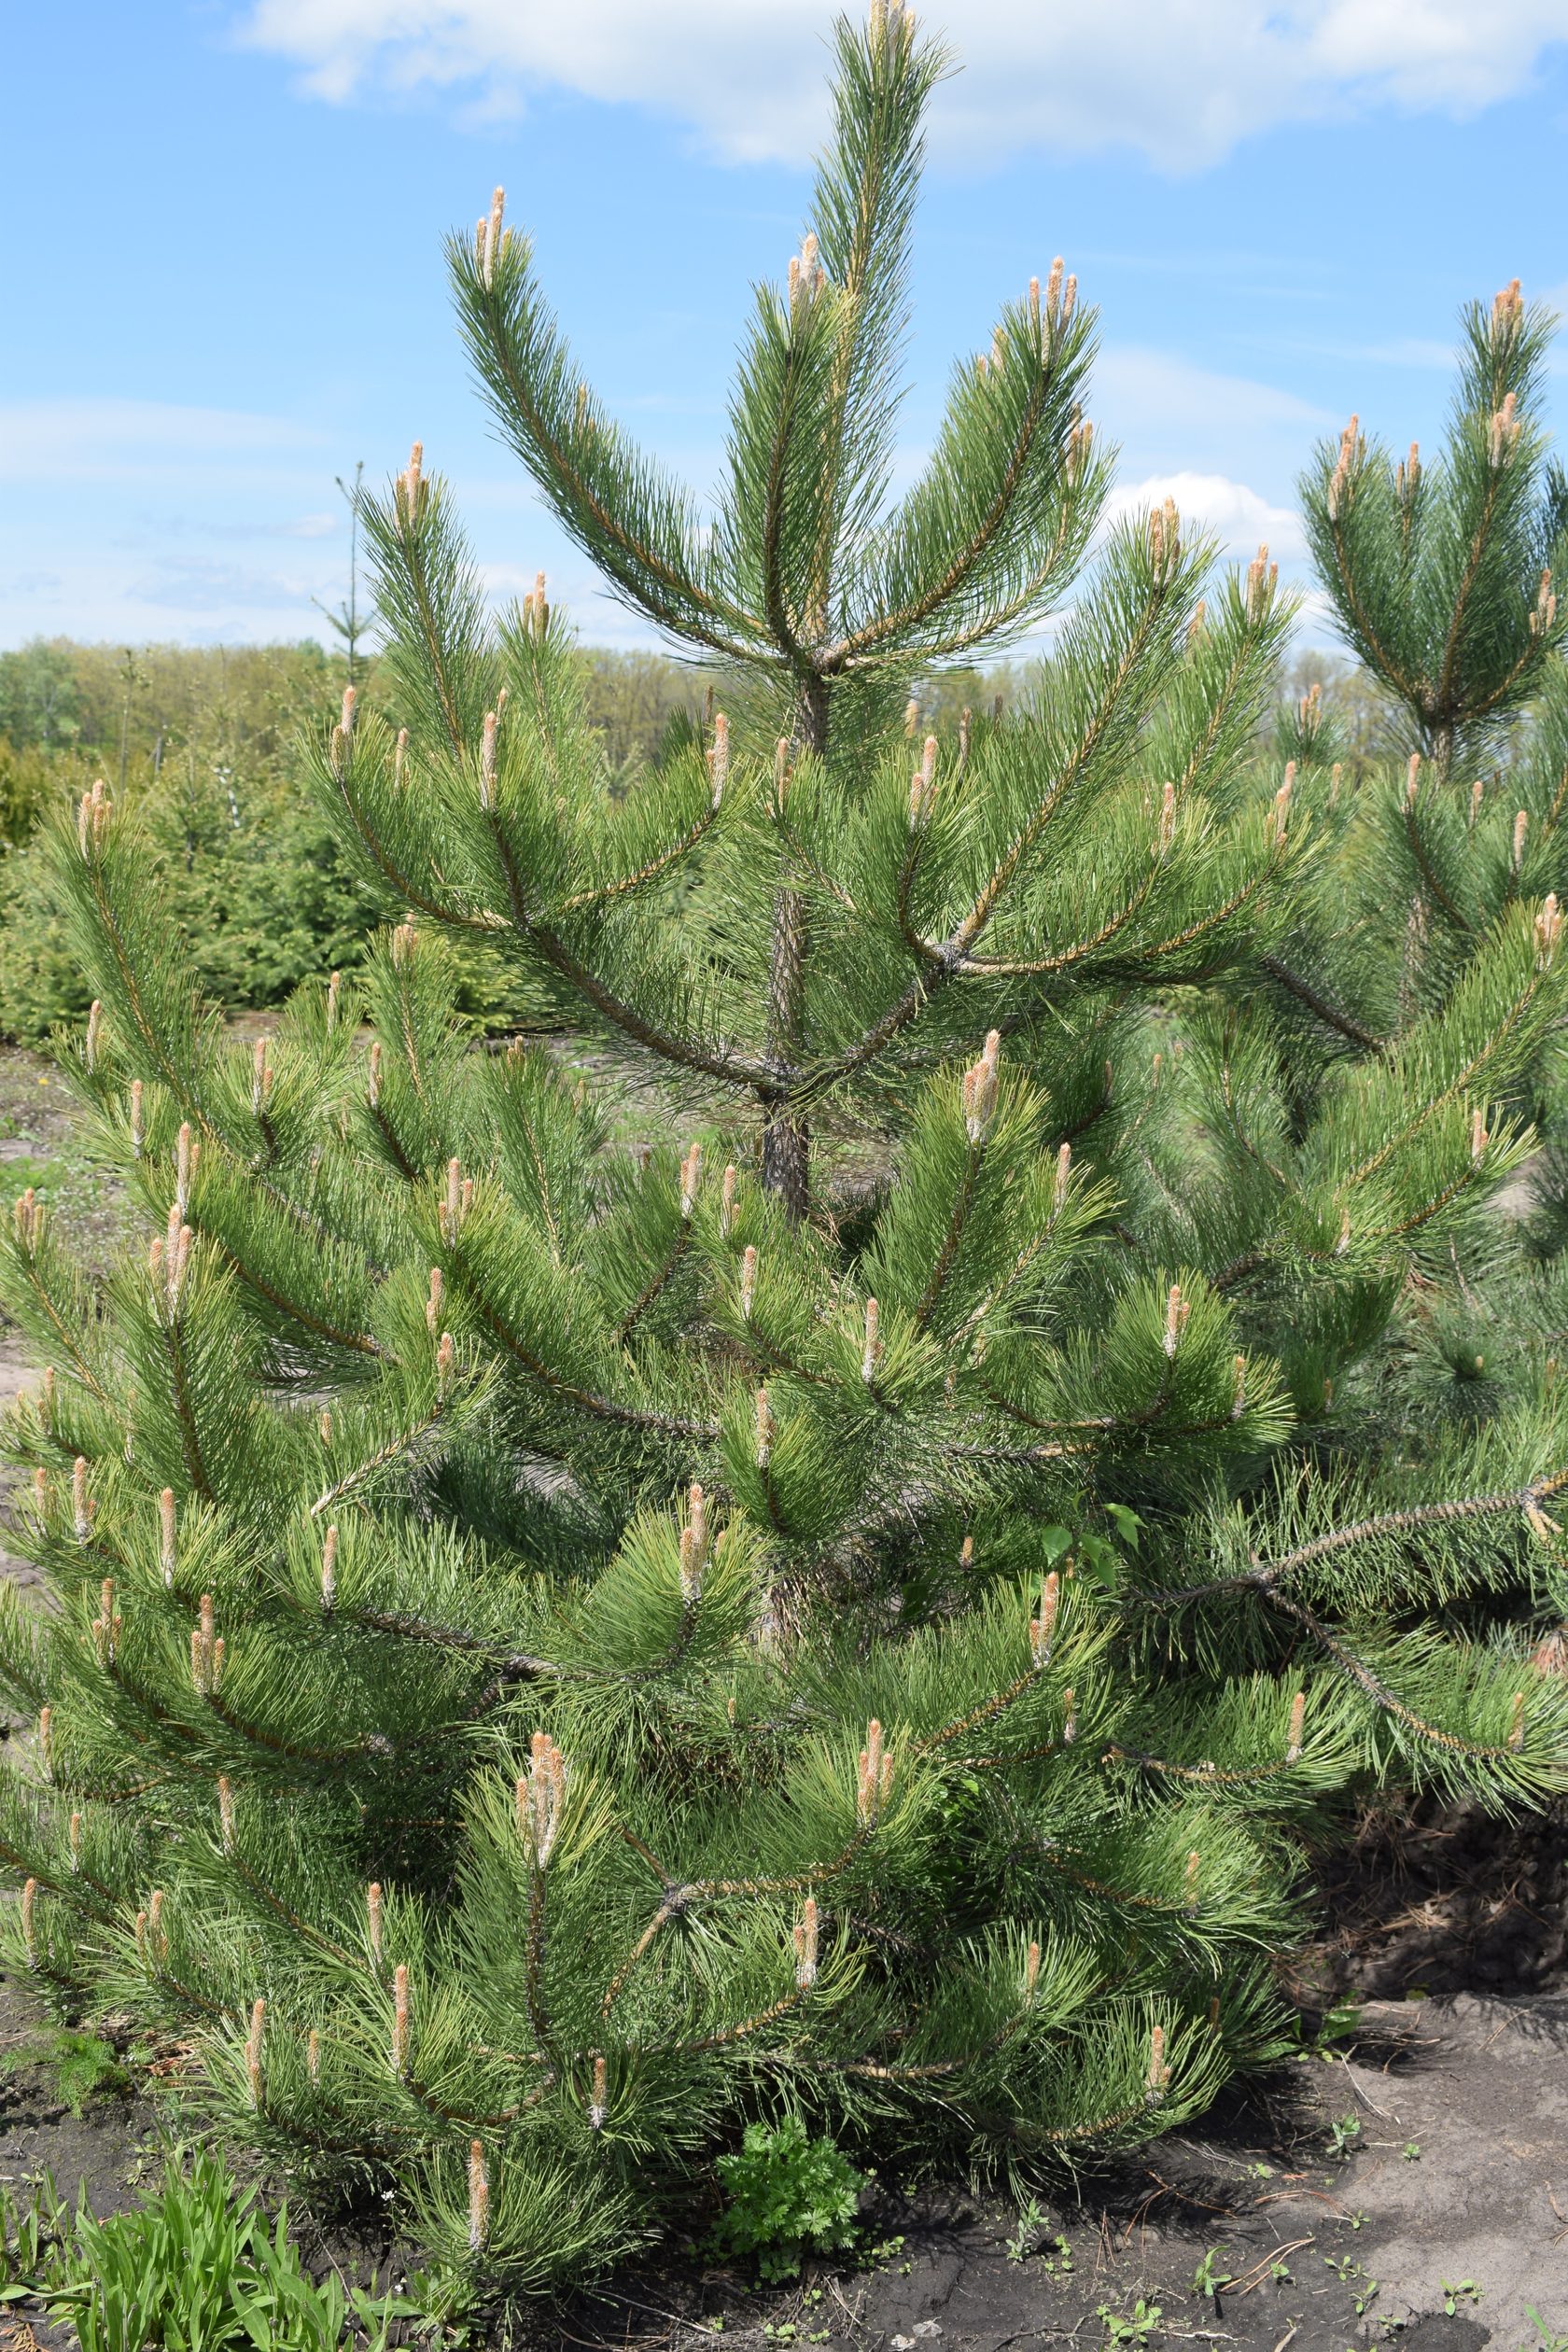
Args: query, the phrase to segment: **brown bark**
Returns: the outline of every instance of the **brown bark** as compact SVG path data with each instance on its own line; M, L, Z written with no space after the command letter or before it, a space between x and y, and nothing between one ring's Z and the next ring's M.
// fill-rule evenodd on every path
M804 892L781 887L775 898L765 1054L780 1076L778 1085L764 1096L761 1161L763 1186L777 1194L792 1218L804 1218L809 1204L810 1131L807 1120L793 1099L804 1040L805 981L809 945L808 905ZM830 689L828 681L814 673L802 682L792 737L797 750L820 756L827 745Z

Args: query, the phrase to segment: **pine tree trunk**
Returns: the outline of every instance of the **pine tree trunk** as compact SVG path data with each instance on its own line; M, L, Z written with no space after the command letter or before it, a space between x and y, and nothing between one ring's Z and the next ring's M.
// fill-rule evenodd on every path
M766 1037L768 1059L793 1073L799 1056L808 932L807 906L803 892L782 888L775 897ZM809 1200L810 1136L806 1120L794 1105L789 1082L764 1104L762 1146L762 1176L765 1187L779 1197L792 1219L805 1217Z
M792 1108L788 1096L765 1105L762 1142L761 1164L763 1184L780 1198L791 1216L798 1220L805 1215L809 1200L810 1129L803 1114ZM778 913L781 919L802 905L798 892L780 893Z
M780 1198L791 1218L804 1218L809 1204L810 1133L807 1122L791 1099L791 1084L798 1066L802 1041L805 966L809 942L807 904L804 893L785 887L777 893L774 906L766 1040L768 1058L788 1074L779 1093L765 1103L761 1154L763 1183ZM830 689L825 679L812 678L803 685L796 710L792 740L797 750L821 756L827 745Z

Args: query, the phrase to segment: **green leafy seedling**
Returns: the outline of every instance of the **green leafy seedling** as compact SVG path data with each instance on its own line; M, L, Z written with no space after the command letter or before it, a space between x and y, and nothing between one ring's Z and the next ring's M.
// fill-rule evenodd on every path
M845 2250L854 2244L858 2202L864 2181L831 2138L809 2139L803 2119L789 2115L776 2126L758 2121L747 2126L740 2152L719 2159L717 2169L729 2202L712 2235L711 2245L721 2253L754 2257L761 2278L774 2281L797 2275L804 2253Z
M1119 2315L1104 2303L1098 2305L1097 2314L1105 2331L1103 2342L1107 2352L1144 2352L1162 2317L1162 2307L1140 2295L1130 2314Z
M49 2078L60 2097L75 2117L81 2118L87 2103L94 2097L129 2091L131 2077L111 2045L94 2033L59 2027L31 2037L0 2056L0 2072L9 2075L28 2065L36 2065Z
M366 2352L386 2352L396 2323L421 2316L413 2303L398 2296L373 2297L332 2275L318 2285L307 2273L289 2236L287 2206L270 2224L212 2150L169 2150L153 2194L100 2222L82 2197L73 2214L46 2179L28 2212L7 2200L0 2204L8 2299L20 2287L41 2302L52 2319L70 2323L82 2352L136 2352L146 2345L189 2352L340 2352L350 2340Z
M1217 2266L1224 2257L1224 2248L1209 2248L1195 2270L1193 2280L1194 2293L1217 2298L1222 2289L1234 2283L1235 2275L1227 2270L1220 2270Z
M1044 2217L1037 2199L1030 2197L1018 2212L1015 2228L1006 2246L1007 2259L1013 2262L1022 2262L1034 2249L1036 2241L1043 2226Z

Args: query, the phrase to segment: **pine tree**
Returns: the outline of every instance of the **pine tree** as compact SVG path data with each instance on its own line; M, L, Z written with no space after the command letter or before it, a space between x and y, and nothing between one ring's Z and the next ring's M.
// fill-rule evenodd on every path
M24 1536L59 1605L0 1615L3 1682L39 1727L0 1787L0 1859L21 1883L12 1950L67 1998L112 2002L195 2045L217 2112L290 2168L395 2182L424 2241L474 2274L536 2289L611 2259L681 2201L684 2177L749 2113L791 2107L917 2155L1045 2170L1164 2129L1281 2041L1270 1965L1300 1922L1301 1851L1348 1789L1383 1779L1518 1802L1563 1784L1568 1683L1530 1659L1562 1572L1550 1504L1568 1485L1563 1405L1537 1351L1505 1411L1442 1422L1397 1378L1406 1293L1460 1282L1533 1141L1528 1122L1568 973L1556 900L1508 892L1477 924L1451 986L1376 1034L1286 960L1304 937L1358 956L1329 779L1258 754L1290 614L1267 558L1223 576L1169 508L1104 528L1109 467L1083 416L1095 325L1058 263L958 371L928 472L896 503L888 480L922 116L943 58L883 1L838 34L835 122L788 286L760 289L735 385L725 500L702 515L583 388L499 202L450 258L460 318L496 415L563 523L632 607L726 668L729 703L629 789L612 790L583 713L581 664L542 586L497 620L422 453L367 511L389 716L344 706L313 749L318 789L371 874L410 909L348 987L304 992L253 1055L228 1042L172 941L145 842L98 786L54 853L95 1009L63 1056L149 1221L147 1256L94 1290L31 1194L6 1241L6 1295L50 1369L8 1432L34 1477ZM1032 702L922 738L910 685L1060 608ZM456 959L479 947L581 1051L479 1050L455 1008Z
M1396 463L1380 445L1369 446L1353 415L1337 445L1325 442L1301 485L1309 538L1323 588L1346 642L1407 714L1413 746L1447 779L1458 762L1479 760L1507 723L1561 666L1555 659L1568 632L1568 611L1559 623L1551 578L1568 554L1568 478L1547 456L1547 437L1535 414L1554 322L1547 305L1526 307L1517 279L1487 306L1471 304L1463 315L1460 378L1446 446L1436 464L1423 464L1417 443Z
M1281 749L1297 762L1297 793L1317 814L1320 873L1275 952L1264 958L1275 1018L1291 1032L1299 1097L1308 1061L1328 1070L1345 1057L1374 1064L1401 1053L1406 1036L1467 1003L1497 934L1523 905L1557 903L1568 889L1568 675L1553 581L1564 563L1568 483L1549 453L1538 409L1554 318L1545 305L1525 306L1518 280L1461 315L1459 368L1449 433L1436 465L1425 466L1415 443L1397 464L1351 420L1337 442L1324 442L1299 485L1321 585L1346 648L1363 662L1403 734L1407 758L1352 786L1337 765L1337 716L1313 689L1281 725ZM1568 1306L1568 1167L1563 1155L1561 1057L1550 1050L1533 1057L1514 1085L1510 1111L1547 1147L1532 1157L1504 1204L1404 1287L1364 1399L1370 1427L1396 1423L1407 1457L1433 1456L1433 1477L1454 1429L1526 1422L1558 1375L1555 1352ZM1562 1612L1565 1595L1540 1562L1515 1603ZM1566 1652L1559 1631L1539 1655L1559 1672ZM1467 1082L1483 1081L1484 1036Z

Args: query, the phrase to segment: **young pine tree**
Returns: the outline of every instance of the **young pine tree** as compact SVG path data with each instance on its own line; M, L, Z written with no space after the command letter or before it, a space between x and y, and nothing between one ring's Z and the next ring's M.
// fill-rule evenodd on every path
M1519 908L1568 893L1568 672L1552 580L1564 562L1568 488L1548 449L1538 409L1553 319L1544 306L1526 307L1517 282L1462 314L1458 382L1446 444L1433 465L1413 446L1398 464L1361 435L1358 419L1319 451L1300 487L1321 582L1347 649L1365 663L1403 735L1406 757L1351 788L1337 766L1335 713L1310 693L1289 723L1298 798L1314 811L1319 850L1314 886L1298 896L1289 931L1267 961L1274 1017L1290 1030L1298 1086L1309 1047L1325 1071L1343 1059L1387 1060L1408 1032L1463 1011L1497 932ZM1463 1250L1450 1239L1449 1267L1405 1284L1374 1380L1360 1391L1368 1425L1396 1414L1407 1449L1440 1448L1454 1425L1528 1416L1543 1381L1556 1379L1555 1344L1568 1316L1568 1169L1561 1155L1562 1065L1555 1051L1533 1057L1512 1105L1547 1146ZM1484 1033L1466 1083L1487 1087ZM1537 1598L1561 1608L1554 1575Z
M1551 578L1568 554L1568 478L1547 455L1547 438L1536 414L1554 321L1546 305L1525 306L1517 279L1489 307L1473 303L1463 313L1460 375L1447 442L1437 462L1423 464L1416 443L1399 462L1367 441L1353 415L1337 444L1324 443L1301 484L1308 534L1321 581L1344 640L1404 711L1412 745L1446 781L1464 763L1477 764L1513 718L1559 670L1568 615L1559 623Z
M1295 1932L1298 1833L1356 1779L1436 1780L1503 1801L1561 1785L1568 1685L1533 1667L1525 1587L1553 1568L1568 1429L1546 1375L1510 1414L1418 1449L1392 1407L1371 1444L1344 1401L1380 1362L1406 1286L1448 1281L1530 1145L1519 1110L1565 999L1557 904L1516 896L1489 918L1449 1000L1388 1043L1291 1028L1271 975L1316 889L1311 827L1253 747L1289 618L1266 559L1218 580L1170 509L1101 530L1109 471L1083 416L1094 326L1057 264L959 369L928 470L901 501L888 488L921 119L942 58L881 1L838 35L835 120L788 286L760 289L736 378L725 497L701 514L583 387L499 203L450 258L461 319L497 416L562 521L632 606L729 670L731 707L626 791L607 789L568 635L542 592L492 618L441 484L413 461L367 517L390 718L344 709L315 752L318 786L370 870L411 912L371 953L362 993L306 991L254 1057L228 1043L173 948L145 846L100 788L55 852L96 1008L66 1060L149 1219L147 1254L94 1291L31 1195L6 1246L7 1296L49 1369L9 1436L35 1480L24 1536L58 1605L0 1617L0 1668L39 1726L0 1793L0 1858L23 1886L11 1943L38 1976L193 2040L222 2119L293 2166L389 2177L434 2248L523 2288L570 2276L633 2243L745 2116L787 2107L935 2162L954 2150L1041 2170L1160 2130L1277 2045L1269 1962ZM912 681L1066 606L1033 705L923 740L904 714ZM454 1010L454 956L476 946L593 1055L594 1085L548 1053L479 1051Z

